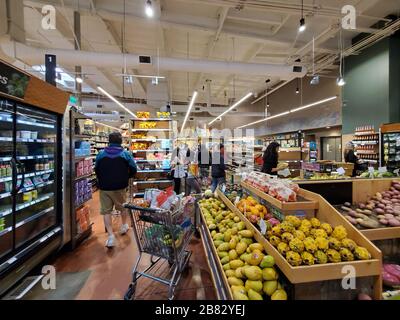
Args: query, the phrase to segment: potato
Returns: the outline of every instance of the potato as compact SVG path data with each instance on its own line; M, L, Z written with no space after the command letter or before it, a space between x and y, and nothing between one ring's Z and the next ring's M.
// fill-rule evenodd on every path
M384 215L386 219L391 219L395 217L391 214L384 214Z
M358 223L353 217L349 216L345 215L347 216L344 216L348 221L354 225L357 225Z
M385 209L386 205L385 207L385 204L379 203L378 202L377 207L381 209Z
M351 203L347 202L345 202L344 205L346 207L351 207Z
M379 214L383 214L386 212L381 208L375 208L374 211Z
M384 225L387 225L388 224L388 220L384 219L380 219L379 222L380 223Z
M360 209L365 209L366 205L362 203L361 203L358 205Z
M348 207L344 206L342 206L341 209L345 211L351 211L352 209Z
M396 219L392 218L393 219L389 219L388 222L390 226L395 227L400 227L400 221Z
M385 219L385 216L383 215L378 215L377 218L380 219Z

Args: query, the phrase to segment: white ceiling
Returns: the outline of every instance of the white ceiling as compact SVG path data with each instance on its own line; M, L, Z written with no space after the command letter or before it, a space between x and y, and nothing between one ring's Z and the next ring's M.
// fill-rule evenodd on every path
M338 25L341 7L345 4L355 5L358 14L356 31L342 31L346 47L351 46L351 39L362 31L368 31L372 25L387 15L400 13L400 0L304 0L307 29L304 33L298 34L299 20L301 16L300 0L277 1L201 0L152 0L156 13L154 18L146 18L144 11L145 0L126 0L124 9L124 0L50 0L42 1L24 0L26 43L38 47L74 49L73 18L73 10L78 10L81 14L82 50L99 52L120 53L122 44L125 51L134 54L180 58L279 64L293 63L297 58L301 58L302 63L311 70L312 62L312 38L316 38L316 61L337 54L338 50ZM221 105L227 105L235 98L239 98L250 91L259 92L265 89L265 79L271 79L270 86L277 84L282 79L266 76L254 76L170 71L145 68L136 70L128 69L128 73L165 76L157 90L151 87L151 81L142 79L134 81L132 85L125 83L114 75L122 72L124 68L124 61L121 54L121 68L86 67L82 65L85 75L84 91L95 92L96 85L100 85L114 95L150 100L157 106L168 101L177 101L186 102L196 88L201 91L197 103L206 103L207 95L203 88L207 79L211 80L211 103ZM57 10L57 30L42 30L40 24L42 17L40 10L44 4L53 4ZM317 71L322 74L336 72L337 67L331 64Z

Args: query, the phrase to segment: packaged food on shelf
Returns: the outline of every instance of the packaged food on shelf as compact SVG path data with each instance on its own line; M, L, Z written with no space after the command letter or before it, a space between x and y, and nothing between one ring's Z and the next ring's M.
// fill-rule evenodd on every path
M150 112L144 111L138 111L137 113L136 111L136 116L139 118L143 119L147 119L150 118Z
M140 122L139 125L139 129L152 129L156 127L157 123L158 122L143 121L145 122Z
M170 112L157 112L157 117L160 118L170 118Z
M276 268L274 258L266 253L262 244L258 243L254 238L253 230L246 229L245 223L234 213L227 209L224 203L217 199L211 197L207 199L203 199L199 201L200 208L212 238L213 244L215 248L222 266L226 283L228 283L233 300L262 300L266 299L275 300L287 300L288 296L280 279L279 272Z

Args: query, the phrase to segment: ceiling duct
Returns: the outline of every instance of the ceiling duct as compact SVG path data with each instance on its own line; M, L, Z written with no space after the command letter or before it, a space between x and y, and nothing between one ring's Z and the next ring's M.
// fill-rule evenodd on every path
M237 62L191 59L160 57L149 57L151 62L151 66L157 66L160 70L186 72L198 72L216 74L237 74L271 76L278 77L282 79L291 80L295 78L306 76L307 70L303 66L301 72L294 71L294 65L285 65ZM12 41L4 37L0 43L1 50L8 56L12 58L33 64L42 64L45 54L53 54L57 56L57 61L64 66L68 66L83 65L87 67L120 68L123 57L121 53L113 53L82 51L63 49L39 48ZM142 68L145 64L141 63L141 55L129 54L125 54L124 56L128 68Z

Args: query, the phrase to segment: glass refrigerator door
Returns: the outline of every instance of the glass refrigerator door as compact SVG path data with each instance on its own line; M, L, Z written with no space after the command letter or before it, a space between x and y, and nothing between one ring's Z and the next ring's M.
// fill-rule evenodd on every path
M0 98L0 258L13 250L13 223L12 206L13 208L12 189L13 180L12 173L12 166L11 161L13 153L13 106L11 102L4 99Z
M55 164L57 149L57 116L17 104L16 111L16 165L18 173L16 188L17 192L15 200L15 246L17 248L57 223L56 200L56 177Z

